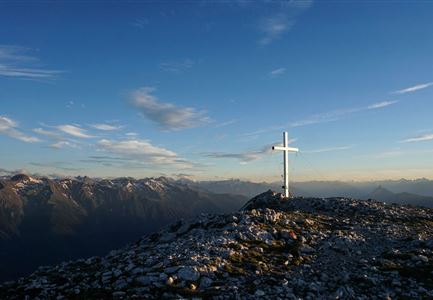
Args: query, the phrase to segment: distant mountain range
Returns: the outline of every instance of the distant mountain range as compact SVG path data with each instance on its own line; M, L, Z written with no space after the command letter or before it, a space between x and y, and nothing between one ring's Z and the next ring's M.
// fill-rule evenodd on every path
M405 204L433 207L433 181L425 179L411 180L397 180L362 182L322 181L297 182L291 183L291 193L296 196L311 197L348 197L358 199L375 199L383 202ZM258 183L243 181L237 179L217 181L194 181L182 179L181 182L188 185L193 188L197 188L216 193L223 193L244 195L250 198L262 191L270 189L277 191L281 191L281 183Z
M104 254L111 249L121 246L176 220L191 218L201 213L223 213L238 210L249 198L239 195L218 194L190 187L178 181L162 177L137 180L130 178L120 178L109 180L97 180L85 177L80 177L73 179L51 179L20 174L10 177L1 177L0 182L0 266L0 281L21 275L42 264L49 264L73 258Z
M408 204L416 206L433 207L433 197L423 196L405 192L399 193L394 193L388 190L381 186L377 187L369 196L369 198L378 200L389 203Z

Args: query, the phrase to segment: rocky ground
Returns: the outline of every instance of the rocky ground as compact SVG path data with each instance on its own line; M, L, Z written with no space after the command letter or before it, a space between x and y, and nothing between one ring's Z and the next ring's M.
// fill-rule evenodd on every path
M253 198L240 212L223 215L201 215L198 219L188 222L180 221L155 234L146 237L120 250L113 251L105 257L95 257L65 263L51 267L41 267L29 276L0 286L0 299L136 299L159 298L175 299L186 298L225 299L433 299L433 209L393 205L386 205L380 202L337 198L318 199L314 198L298 198L283 200L280 195L270 191Z

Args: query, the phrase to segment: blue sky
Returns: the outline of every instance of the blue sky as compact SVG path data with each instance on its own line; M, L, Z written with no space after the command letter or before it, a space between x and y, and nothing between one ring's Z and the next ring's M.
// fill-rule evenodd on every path
M64 3L5 1L0 6L0 169L46 174L101 176L186 176L197 179L235 178L272 181L280 179L282 161L281 153L271 153L270 146L281 141L282 130L288 130L293 145L300 148L301 153L291 155L291 175L293 180L361 180L433 177L433 4L426 2L354 2L350 3L317 1L223 1L154 2L138 3L68 2Z

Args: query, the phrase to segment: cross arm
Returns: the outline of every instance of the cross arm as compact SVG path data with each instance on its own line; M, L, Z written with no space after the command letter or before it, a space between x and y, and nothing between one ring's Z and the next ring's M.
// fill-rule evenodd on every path
M272 149L273 150L286 151L295 152L299 152L299 149L298 148L286 147L277 146L273 146Z

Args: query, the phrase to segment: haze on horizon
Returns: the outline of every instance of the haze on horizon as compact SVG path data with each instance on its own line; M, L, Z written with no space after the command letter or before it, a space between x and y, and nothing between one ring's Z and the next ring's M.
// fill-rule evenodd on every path
M131 177L164 176L214 180L233 178L272 182L280 180L282 153L271 153L271 146L280 143L282 131L287 130L293 144L302 151L297 155L290 155L292 181L322 180L364 180L433 178L433 67L433 4L423 1L390 3L358 2L345 3L310 1L248 1L222 2L210 1L125 3L119 2L93 2L1 1L0 10L0 169L25 170L29 173L100 177Z

